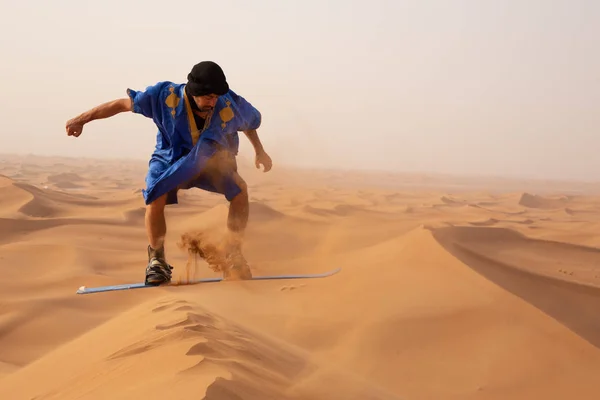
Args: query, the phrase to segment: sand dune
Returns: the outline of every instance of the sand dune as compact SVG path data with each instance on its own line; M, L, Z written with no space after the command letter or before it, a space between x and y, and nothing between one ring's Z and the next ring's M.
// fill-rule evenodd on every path
M0 399L211 399L216 400L303 399L596 399L600 397L600 322L600 227L597 185L436 176L295 170L278 166L267 175L242 162L240 168L251 189L250 219L244 249L255 275L312 272L342 267L341 273L321 280L236 282L159 288L79 296L74 293L78 287L142 281L146 260L144 205L138 189L143 186L146 162L5 156L0 159L0 260L5 284L0 292ZM227 202L219 195L193 190L180 193L180 204L168 209L167 257L175 267L174 280L217 275L202 259L188 265L188 253L180 246L183 235L200 233L216 244L222 239L228 212Z
M65 189L73 189L85 187L79 183L86 180L76 173L71 173L66 172L47 176L47 182L53 185L58 188Z
M529 208L539 208L546 209L559 208L563 207L568 203L568 199L565 195L558 198L550 198L542 196L537 195L533 195L529 193L523 193L519 202L519 204Z
M5 176L0 176L0 190L2 194L0 197L0 216L11 216L16 214L19 208L26 204L33 199L33 195L27 191L23 190L15 185L13 180Z
M595 317L600 307L600 274L597 266L600 259L600 250L558 242L530 239L506 229L444 228L436 231L436 237L458 258L479 273L511 292L529 302L568 327L595 346L600 348L600 321Z

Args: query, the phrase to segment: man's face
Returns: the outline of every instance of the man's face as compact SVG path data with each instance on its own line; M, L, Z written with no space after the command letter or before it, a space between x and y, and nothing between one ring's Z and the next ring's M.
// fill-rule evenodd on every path
M214 108L219 97L218 95L212 94L208 94L210 95L198 96L194 96L193 98L196 104L201 111L210 111Z

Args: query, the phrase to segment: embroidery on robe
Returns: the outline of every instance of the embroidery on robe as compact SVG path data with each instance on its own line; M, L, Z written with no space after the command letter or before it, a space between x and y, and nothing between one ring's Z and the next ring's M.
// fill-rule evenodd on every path
M205 119L204 125L201 130L197 128L190 103L190 100L184 90L183 94L186 111L188 119L188 124L193 145L196 145L202 133L209 127L214 111L214 109L209 112Z
M234 115L233 111L230 107L231 102L228 100L226 100L226 107L220 110L219 115L222 121L221 126L224 129L226 127L226 123L230 121L234 118Z
M176 109L179 105L180 99L174 92L174 88L172 85L169 89L170 93L167 97L165 101L166 106L170 108L171 108L171 114L174 118L176 114Z

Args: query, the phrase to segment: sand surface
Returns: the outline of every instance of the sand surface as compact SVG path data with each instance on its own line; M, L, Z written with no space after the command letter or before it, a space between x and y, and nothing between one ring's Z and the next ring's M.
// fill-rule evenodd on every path
M146 162L1 155L0 160L0 265L4 282L0 295L0 400L128 399L291 400L468 399L600 399L600 184L426 175L327 171L295 171L277 166L267 175L243 163L240 168L250 187L251 210L244 251L255 275L322 272L341 266L339 274L319 280L228 282L84 295L76 295L76 288L143 281L147 246L142 195ZM168 209L167 257L175 267L174 280L216 275L203 260L186 267L187 255L177 244L183 234L199 230L219 235L226 224L227 202L219 195L192 190L180 193L180 204Z

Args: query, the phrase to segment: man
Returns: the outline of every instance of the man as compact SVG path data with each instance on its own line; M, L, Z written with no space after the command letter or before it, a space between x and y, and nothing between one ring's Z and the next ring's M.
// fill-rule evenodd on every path
M194 187L224 195L230 203L227 225L229 234L225 254L226 265L222 266L225 279L251 279L251 272L241 252L241 244L247 223L249 210L247 185L237 172L236 156L239 144L238 132L243 131L252 143L256 153L255 165L258 169L262 163L265 173L271 169L272 161L263 148L256 131L261 123L261 113L242 97L230 90L224 73L220 66L210 61L203 61L193 67L185 84L163 81L148 87L143 91L127 90L128 97L102 104L68 121L66 127L68 136L80 137L85 124L94 120L108 118L122 112L133 112L152 119L158 128L156 146L149 163L149 168L146 178L146 188L143 192L146 207L145 222L148 239L148 264L146 270L146 284L157 285L171 281L172 266L167 263L164 250L164 239L166 234L165 205L178 204L177 191Z

